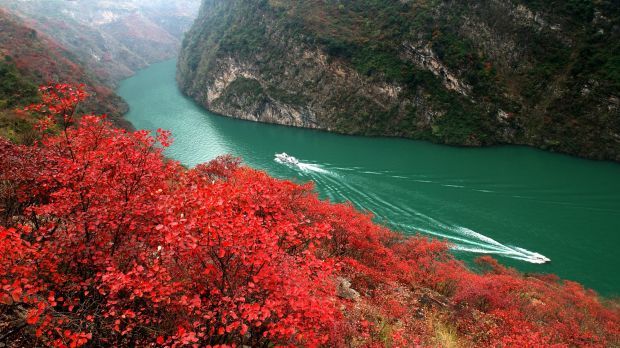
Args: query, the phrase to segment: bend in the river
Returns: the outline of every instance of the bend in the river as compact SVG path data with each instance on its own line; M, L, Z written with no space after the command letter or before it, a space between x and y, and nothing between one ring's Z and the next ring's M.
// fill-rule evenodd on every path
M158 128L170 129L175 140L167 155L191 166L227 153L242 157L249 166L264 170L277 177L314 181L322 197L339 202L349 200L359 208L372 211L378 219L405 233L420 233L448 240L453 243L456 255L468 261L481 254L491 254L506 264L527 272L555 273L564 278L578 281L606 295L619 294L620 278L617 249L620 245L620 164L597 162L548 153L525 147L457 148L401 139L352 137L308 130L243 121L211 114L180 94L175 83L175 60L154 65L122 83L118 93L129 103L131 110L127 116L136 128L154 130ZM274 160L274 154L283 152L297 158L301 163L280 163ZM550 263L538 264L544 257L551 259Z

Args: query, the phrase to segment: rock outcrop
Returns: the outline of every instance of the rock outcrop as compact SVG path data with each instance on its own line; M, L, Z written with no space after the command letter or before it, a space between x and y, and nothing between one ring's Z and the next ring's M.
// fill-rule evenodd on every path
M199 16L184 40L179 62L178 79L182 91L212 111L237 118L353 134L408 137L455 145L523 144L584 157L620 161L620 113L617 102L620 97L620 8L611 1L573 1L560 3L528 0L460 2L448 1L311 1L204 0Z

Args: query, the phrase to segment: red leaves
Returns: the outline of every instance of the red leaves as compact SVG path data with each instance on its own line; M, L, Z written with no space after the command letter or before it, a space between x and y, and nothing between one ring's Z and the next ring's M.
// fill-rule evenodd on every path
M217 257L221 259L222 257L223 259L226 254L226 252L223 248L219 248L217 255Z
M80 85L76 86L68 84L52 84L40 87L42 103L30 105L23 111L36 112L43 116L37 127L40 130L46 130L53 124L54 119L58 119L65 128L74 122L74 115L77 105L86 99L88 95L85 91L85 85Z
M7 294L4 294L0 295L0 304L11 305L13 304L13 300L11 296Z
M59 315L50 316L50 321L38 324L38 332L51 342L69 334L67 330L96 328L100 339L129 339L144 343L162 341L158 337L138 336L136 327L149 328L146 332L161 332L159 328L170 327L161 320L172 320L179 324L178 332L167 332L174 342L186 344L209 340L210 335L218 334L230 341L252 345L267 341L287 341L302 331L305 342L320 342L338 315L332 296L334 286L329 280L334 270L333 262L319 258L309 246L319 244L326 234L321 223L299 222L299 208L282 204L293 196L304 198L308 193L305 189L239 166L239 160L227 156L188 172L176 163L164 160L156 144L168 145L170 133L159 131L156 139L141 131L130 134L112 128L99 117L83 116L76 127L66 127L60 136L45 135L39 147L18 147L7 144L3 151L15 153L13 165L17 170L2 175L18 184L16 195L27 197L26 206L15 212L32 221L35 250L26 257L41 262L31 270L15 269L16 273L41 284L34 293L46 299L46 313L71 312L76 318L68 323ZM78 89L59 85L44 89L46 104L30 107L44 113L69 115L83 96ZM193 332L183 330L185 322L195 323ZM10 236L14 242L21 241L16 231ZM102 305L92 308L93 297ZM80 345L82 337L72 340ZM62 330L48 330L53 326Z
M35 314L29 314L26 319L26 323L30 325L35 325L39 320L39 316Z
M159 144L167 146L171 135L162 131L154 138L144 131L130 133L112 128L100 117L84 116L75 127L67 125L60 135L45 134L37 147L22 147L0 140L0 168L2 223L13 228L0 228L0 309L18 303L29 310L26 320L44 345L81 347L91 340L102 346L196 345L299 346L339 346L349 342L370 346L416 346L435 334L418 315L442 306L435 314L446 316L473 346L534 346L545 340L577 346L601 346L619 336L617 311L605 309L592 294L575 284L523 277L487 258L483 260L490 272L483 275L472 273L450 256L445 243L419 238L405 238L373 223L371 216L360 214L349 205L333 205L320 201L309 186L273 179L266 174L240 166L240 160L227 156L189 170L163 158ZM61 85L45 90L47 104L33 109L56 114L68 114L84 96L77 88ZM337 297L336 284L339 277L347 279L350 295L348 299Z
M10 294L13 301L14 302L20 302L21 299L22 289L18 287L19 288L15 288L17 289L12 290Z
M234 157L230 155L225 155L217 158L205 164L199 164L194 170L199 176L204 177L210 180L221 179L225 179L231 177L234 172L239 169L242 161L238 158Z

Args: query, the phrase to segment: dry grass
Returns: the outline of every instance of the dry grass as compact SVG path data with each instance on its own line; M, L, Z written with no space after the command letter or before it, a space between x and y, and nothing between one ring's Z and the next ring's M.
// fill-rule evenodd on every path
M431 340L429 343L429 347L444 348L461 348L466 347L460 341L456 329L452 326L446 323L441 319L435 316L431 316L429 319L429 324L430 330L433 334Z

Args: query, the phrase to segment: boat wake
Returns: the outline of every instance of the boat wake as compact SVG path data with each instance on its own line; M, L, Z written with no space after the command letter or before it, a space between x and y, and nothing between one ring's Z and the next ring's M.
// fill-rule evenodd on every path
M503 244L492 238L465 227L442 222L424 214L408 208L406 209L415 219L417 223L408 224L400 223L392 223L396 227L404 229L407 232L414 233L418 232L445 240L452 244L452 250L480 254L492 254L536 264L544 264L551 261L549 258L539 253L535 252L519 247ZM439 231L423 227L420 225L429 226L439 229Z
M461 245L454 246L454 250L467 251L475 253L495 254L505 256L524 261L537 264L542 264L550 262L551 260L545 256L539 253L530 251L519 247L508 245L504 245L493 239L467 228L462 227L458 227L458 232L462 235L469 237L472 240L479 240L486 244L485 248L479 249Z
M535 252L519 247L503 244L489 237L465 227L457 226L449 226L436 222L435 226L447 232L436 231L414 225L396 223L395 225L399 226L410 232L417 232L435 237L447 241L452 244L452 250L478 254L482 254L497 255L536 264L544 264L551 261L549 258L539 253Z
M335 170L348 172L347 174L334 172L326 169L321 165L302 162L296 158L285 153L275 154L275 161L298 171L302 175L314 181L330 200L340 202L349 201L362 210L370 211L378 218L395 228L407 233L419 233L445 240L450 243L455 251L478 254L492 254L536 264L543 264L552 261L542 254L519 247L500 243L494 239L468 228L450 223L440 221L405 205L399 204L363 189L364 182L355 183L355 175L349 172L358 172L366 174L376 174L354 168L329 168ZM461 188L465 186L449 185L444 185ZM432 183L432 181L419 181Z

